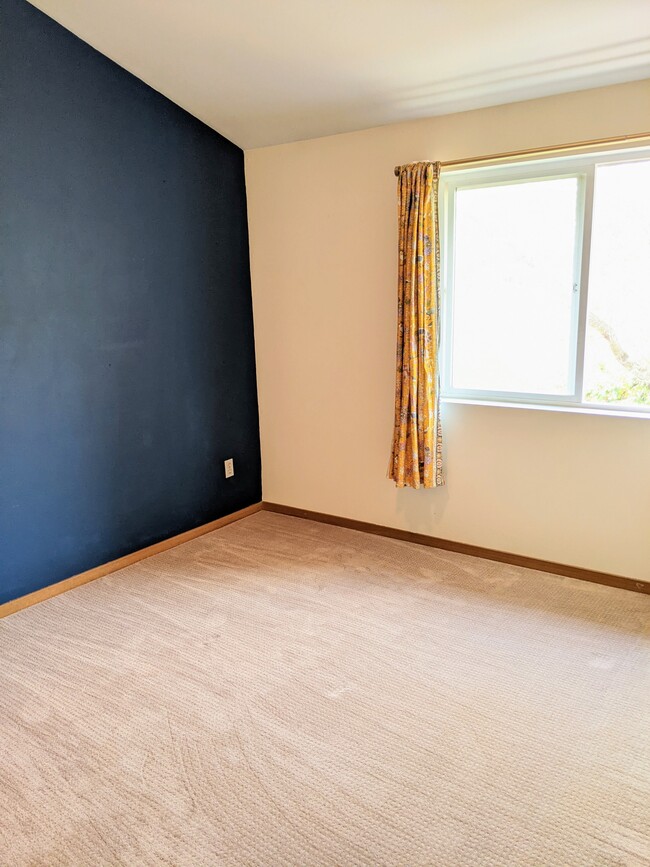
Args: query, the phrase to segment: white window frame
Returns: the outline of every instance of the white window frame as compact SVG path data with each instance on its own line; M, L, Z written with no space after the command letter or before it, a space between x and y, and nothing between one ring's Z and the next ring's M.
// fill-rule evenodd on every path
M443 399L496 404L529 405L585 410L608 413L650 415L650 406L627 404L605 404L582 401L593 209L595 168L606 163L625 163L650 159L650 147L619 147L614 150L532 159L519 159L497 164L455 170L443 168L440 178L439 195L441 238L441 382ZM568 380L574 391L567 395L456 388L452 387L452 371L455 199L458 190L529 181L572 178L578 181L573 285L572 328Z

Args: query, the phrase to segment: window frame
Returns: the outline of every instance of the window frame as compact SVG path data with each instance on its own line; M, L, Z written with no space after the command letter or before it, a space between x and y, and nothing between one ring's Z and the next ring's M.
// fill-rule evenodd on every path
M650 147L637 145L570 155L516 159L458 169L442 167L439 186L439 211L441 239L441 395L443 399L503 405L523 405L585 410L604 413L650 415L650 406L615 403L595 403L582 400L587 322L590 260L596 167L608 163L616 164L650 160ZM525 392L454 388L451 379L452 371L455 204L457 190L573 177L577 178L576 217L573 282L574 289L569 356L569 386L573 385L573 393L565 395Z

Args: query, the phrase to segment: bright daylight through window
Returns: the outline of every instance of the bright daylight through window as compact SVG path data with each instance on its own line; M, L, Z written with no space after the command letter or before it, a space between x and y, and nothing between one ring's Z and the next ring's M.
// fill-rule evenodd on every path
M524 162L442 173L441 189L444 279L443 392L447 397L574 406L585 406L650 412L650 152L632 150Z

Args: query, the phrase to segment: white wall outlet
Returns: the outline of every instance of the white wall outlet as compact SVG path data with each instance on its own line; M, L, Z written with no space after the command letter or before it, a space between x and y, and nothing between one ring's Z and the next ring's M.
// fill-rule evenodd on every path
M234 460L231 458L224 461L225 478L229 478L234 476Z

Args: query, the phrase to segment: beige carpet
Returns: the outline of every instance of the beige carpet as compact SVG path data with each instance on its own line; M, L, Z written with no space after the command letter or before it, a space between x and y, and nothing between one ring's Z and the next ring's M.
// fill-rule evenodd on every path
M259 514L1 621L0 631L0 864L7 865L430 865L650 865L650 597L570 580L268 513Z

